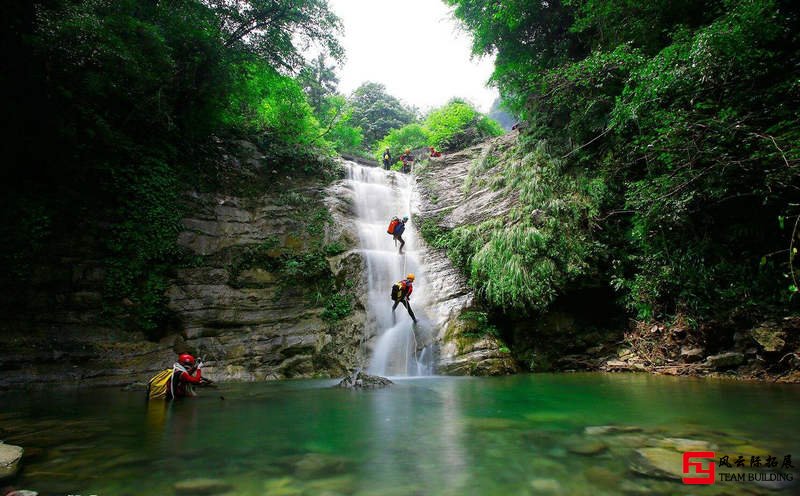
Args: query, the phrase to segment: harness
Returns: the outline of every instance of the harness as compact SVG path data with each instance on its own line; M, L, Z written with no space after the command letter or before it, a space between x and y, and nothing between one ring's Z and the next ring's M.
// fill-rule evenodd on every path
M173 366L173 370L172 375L170 381L170 392L173 399L176 399L175 392L175 378L176 372L187 373L188 375L188 370L180 364L176 362ZM191 392L191 385L187 385L187 392Z

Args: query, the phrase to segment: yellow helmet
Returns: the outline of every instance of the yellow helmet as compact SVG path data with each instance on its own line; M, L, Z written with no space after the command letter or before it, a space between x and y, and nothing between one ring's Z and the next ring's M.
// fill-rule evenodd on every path
M415 279L415 275L413 273L409 273L407 276L407 279L411 281L414 281Z

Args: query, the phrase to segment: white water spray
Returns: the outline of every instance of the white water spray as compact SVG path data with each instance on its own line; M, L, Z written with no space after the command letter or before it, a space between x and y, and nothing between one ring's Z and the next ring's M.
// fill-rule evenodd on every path
M374 344L368 368L370 373L385 376L402 376L431 375L433 354L430 348L429 321L425 315L426 289L426 277L417 256L416 234L410 220L403 235L405 242L404 255L400 255L393 239L386 231L390 220L394 216L411 216L410 207L412 179L405 175L376 168L361 166L352 162L345 162L347 178L354 193L356 219L362 254L366 263L367 277L367 335L376 335L377 339ZM416 277L413 293L409 302L419 322L415 327L405 308L400 304L393 314L390 296L391 286L405 277L407 273L414 273Z

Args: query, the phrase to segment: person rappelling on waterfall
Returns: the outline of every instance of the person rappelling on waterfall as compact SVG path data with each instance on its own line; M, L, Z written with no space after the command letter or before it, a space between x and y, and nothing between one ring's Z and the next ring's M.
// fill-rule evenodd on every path
M387 230L387 233L393 236L395 243L400 242L399 250L399 254L403 255L403 249L405 242L402 237L408 218L407 216L403 216L402 220L397 217L393 217L391 221Z
M417 320L410 306L409 301L411 294L413 291L413 284L415 277L413 273L409 273L405 279L400 281L392 286L391 297L394 302L392 309L393 314L393 318L395 317L394 313L399 303L402 303L407 310L415 325Z
M387 147L382 157L384 168L385 170L389 170L392 163L392 156L389 148Z

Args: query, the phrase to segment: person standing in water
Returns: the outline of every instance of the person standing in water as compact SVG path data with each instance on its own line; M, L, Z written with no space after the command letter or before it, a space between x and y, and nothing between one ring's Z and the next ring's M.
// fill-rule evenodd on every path
M192 387L192 385L201 385L204 381L201 371L203 365L202 362L198 363L192 355L184 353L180 355L178 360L173 367L173 373L167 394L167 399L173 399L190 396L197 396Z

